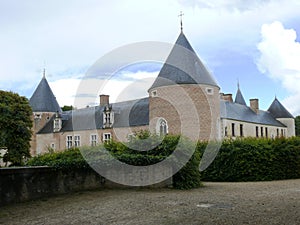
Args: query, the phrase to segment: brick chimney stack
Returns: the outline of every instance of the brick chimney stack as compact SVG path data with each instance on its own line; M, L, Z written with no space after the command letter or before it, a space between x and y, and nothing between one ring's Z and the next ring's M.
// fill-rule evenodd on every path
M259 112L259 100L257 99L250 99L250 107L257 115Z
M221 97L220 95L221 99L222 99L226 101L233 102L232 94L227 94L221 93Z
M104 106L109 105L109 95L107 95L101 94L100 97L100 106Z

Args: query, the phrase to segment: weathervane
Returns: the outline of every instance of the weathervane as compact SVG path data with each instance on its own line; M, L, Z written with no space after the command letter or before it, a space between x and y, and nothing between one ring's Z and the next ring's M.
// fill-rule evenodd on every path
M46 63L44 59L44 63L43 74L43 78L47 77L46 76Z
M182 19L183 15L184 15L182 11L179 12L181 13L177 16L180 17L181 32L183 30L183 26Z

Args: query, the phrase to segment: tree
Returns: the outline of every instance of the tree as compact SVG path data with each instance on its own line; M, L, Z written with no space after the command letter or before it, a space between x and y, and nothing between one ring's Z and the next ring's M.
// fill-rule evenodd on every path
M73 110L73 106L71 105L72 106L64 105L65 106L61 107L62 111L68 111Z
M32 110L26 97L20 96L16 93L3 91L0 90L0 147L6 147L7 151L3 158L3 162L10 162L14 165L23 165L23 159L30 156L30 143L32 132L31 130L32 126L32 119L31 121Z
M300 136L300 115L295 118L295 122L296 136Z

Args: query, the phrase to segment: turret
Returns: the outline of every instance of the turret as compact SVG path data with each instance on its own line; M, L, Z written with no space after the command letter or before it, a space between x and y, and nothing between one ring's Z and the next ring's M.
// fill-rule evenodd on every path
M268 110L273 117L275 118L287 127L287 132L286 136L289 137L295 136L295 120L291 113L281 104L279 100L275 97L274 101L273 101Z
M38 85L29 101L29 103L32 109L33 113L32 120L33 118L33 131L31 143L30 142L31 146L30 152L31 150L31 155L36 155L36 134L39 130L45 126L45 125L56 112L59 114L61 113L61 109L48 83L45 74L45 70L44 70L42 79Z
M220 131L220 110L219 87L216 82L196 54L183 32L181 31L174 46L171 51L158 76L149 90L149 114L150 121L149 125L150 131L160 134L162 133L181 134L195 140L201 140L218 139Z

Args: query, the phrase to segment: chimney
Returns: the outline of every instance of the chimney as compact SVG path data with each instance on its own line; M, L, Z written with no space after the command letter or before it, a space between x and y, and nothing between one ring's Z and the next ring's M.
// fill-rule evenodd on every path
M109 95L106 95L102 94L101 96L100 94L100 106L104 106L109 104Z
M250 99L250 107L257 115L259 111L259 100L257 99Z
M220 95L221 99L225 100L226 101L233 102L232 94L227 94L221 93Z

